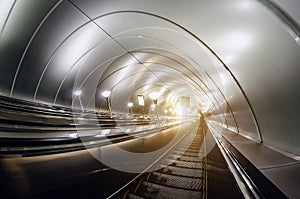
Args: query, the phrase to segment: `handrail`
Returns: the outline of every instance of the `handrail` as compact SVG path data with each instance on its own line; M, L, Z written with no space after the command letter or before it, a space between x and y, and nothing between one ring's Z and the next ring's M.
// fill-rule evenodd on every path
M229 169L234 177L237 183L237 184L243 195L246 199L258 199L263 198L263 196L255 184L248 175L239 163L231 152L226 147L222 142L220 142L213 131L211 131L211 133L226 162L227 162ZM210 126L209 130L213 130L213 126Z

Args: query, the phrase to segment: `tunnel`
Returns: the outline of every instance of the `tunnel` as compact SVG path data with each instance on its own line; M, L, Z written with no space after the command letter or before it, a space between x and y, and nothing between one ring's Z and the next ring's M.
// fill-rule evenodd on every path
M188 1L170 0L151 1L143 0L49 0L45 1L31 0L1 0L0 5L0 192L2 198L127 198L131 199L160 198L300 198L300 129L299 125L300 69L300 2L295 0L286 1L282 0L192 0Z

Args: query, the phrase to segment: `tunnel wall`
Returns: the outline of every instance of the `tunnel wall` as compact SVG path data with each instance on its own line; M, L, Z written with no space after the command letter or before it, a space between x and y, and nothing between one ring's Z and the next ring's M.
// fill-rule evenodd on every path
M37 2L33 1L2 1L1 11L0 66L1 74L0 83L2 95L50 103L54 103L56 95L58 104L70 106L72 102L72 92L75 80L84 88L89 88L88 84L82 84L85 80L94 83L105 70L116 58L139 48L153 48L160 53L162 48L178 55L180 63L191 63L195 75L204 82L188 82L187 87L196 92L212 106L212 115L216 115L219 122L230 125L239 133L282 151L299 156L300 152L299 142L300 142L298 119L300 90L298 78L300 74L299 64L300 58L299 37L299 14L293 9L300 4L295 1L287 2L276 0L274 6L285 13L279 15L267 5L274 1L238 1L226 0L221 2L216 0L183 2L167 0L158 2L136 0L118 1L91 1L87 2L82 0ZM118 91L134 92L135 87L121 86ZM167 79L162 72L156 72L156 76L168 82L175 79ZM112 78L105 84L114 85L116 80ZM180 92L178 84L171 88L176 92ZM208 85L208 90L200 89L201 85ZM148 80L155 82L155 78L146 75ZM134 62L130 53L129 63ZM152 37L153 41L142 37ZM89 96L97 92L93 89ZM138 58L145 62L144 58ZM120 98L126 97L120 94ZM122 38L117 36L128 36Z

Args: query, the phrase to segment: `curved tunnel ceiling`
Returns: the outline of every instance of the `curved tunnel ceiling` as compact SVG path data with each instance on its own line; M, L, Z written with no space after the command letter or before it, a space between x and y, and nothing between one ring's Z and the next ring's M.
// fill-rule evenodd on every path
M210 114L209 120L216 125L226 125L249 138L296 156L300 154L297 114L300 109L298 104L300 63L299 30L300 15L294 10L300 3L294 2L289 4L282 0L270 1L266 0L250 1L246 0L236 1L229 0L219 1L175 1L171 0L157 1L136 0L116 1L94 1L72 0L66 1L50 0L46 2L30 0L26 1L9 0L0 2L0 62L0 91L2 95L68 106L72 105L73 99L72 92L77 89L83 90L82 100L85 108L94 109L103 101L99 93L104 90L112 90L112 108L114 112L127 112L127 101L136 101L136 96L141 94L148 98L149 93L156 91L161 93L159 104L177 103L181 97L188 96L191 100L191 106L199 107L203 112Z

